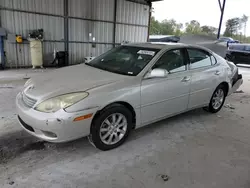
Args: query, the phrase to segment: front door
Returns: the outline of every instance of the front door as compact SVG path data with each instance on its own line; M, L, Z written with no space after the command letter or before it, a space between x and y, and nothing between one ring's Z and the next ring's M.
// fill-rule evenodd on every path
M159 78L143 79L141 86L141 110L142 124L146 124L184 111L187 110L188 105L191 76L187 70L187 66L186 60L184 57L184 49L174 49L166 52L156 63L153 67L152 70L155 68L159 68L167 70L169 73L166 78Z

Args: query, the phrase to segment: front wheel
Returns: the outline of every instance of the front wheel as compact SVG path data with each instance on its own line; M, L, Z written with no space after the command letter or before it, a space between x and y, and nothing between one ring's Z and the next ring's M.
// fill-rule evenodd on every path
M97 148L104 151L116 148L117 147L124 143L124 142L128 136L132 128L132 113L125 107L121 105L117 104L115 104L105 109L101 112L100 113L93 122L91 129L91 134L89 137L90 142Z
M212 113L216 113L220 111L224 104L226 97L226 90L224 86L223 85L219 85L214 92L210 101L210 103L208 107L208 111Z

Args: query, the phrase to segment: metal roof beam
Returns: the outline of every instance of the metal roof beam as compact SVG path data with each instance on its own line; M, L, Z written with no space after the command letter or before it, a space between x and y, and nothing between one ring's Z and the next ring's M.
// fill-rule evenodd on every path
M226 0L223 0L223 4L221 4L221 0L218 0L220 9L221 10L221 14L219 26L218 30L217 39L221 38L220 37L221 30L222 24L224 13L226 2Z

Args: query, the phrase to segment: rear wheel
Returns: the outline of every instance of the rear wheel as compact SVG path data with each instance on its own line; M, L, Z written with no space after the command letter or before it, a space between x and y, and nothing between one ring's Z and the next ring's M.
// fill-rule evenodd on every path
M113 149L119 146L124 143L130 132L132 127L132 113L125 107L121 105L117 104L115 104L105 109L97 116L93 122L91 129L91 134L89 137L90 142L96 147L99 149L104 151L107 150Z
M216 113L220 111L224 104L226 97L226 89L223 85L219 85L214 92L212 98L211 98L209 106L207 108L208 111L212 113Z

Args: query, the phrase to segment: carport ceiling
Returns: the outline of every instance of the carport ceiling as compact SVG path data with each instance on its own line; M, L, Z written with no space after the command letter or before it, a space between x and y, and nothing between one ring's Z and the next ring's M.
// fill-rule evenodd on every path
M144 0L145 3L141 3L143 2L139 0L125 0L127 1L134 2L142 4L151 4L153 2L162 1L164 0Z

